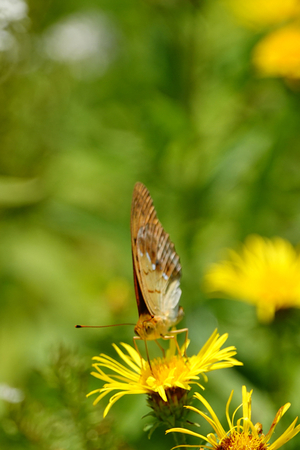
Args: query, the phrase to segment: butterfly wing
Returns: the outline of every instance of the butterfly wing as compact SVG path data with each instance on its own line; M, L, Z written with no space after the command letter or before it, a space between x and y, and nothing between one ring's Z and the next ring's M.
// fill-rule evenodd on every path
M131 212L131 228L132 250L134 251L136 248L136 242L139 229L147 224L151 223L155 224L159 223L153 203L152 199L148 190L142 183L137 182L134 187Z
M137 243L138 258L140 270L140 286L147 306L151 315L168 318L171 322L175 324L178 314L178 305L181 294L180 284L181 268L179 257L174 248L174 244L170 241L169 236L163 229L160 224L149 224L139 229Z
M137 248L137 238L139 229L149 223L157 223L158 221L152 199L147 189L143 184L139 182L135 184L133 194L131 212L131 238L132 248L133 270L135 291L139 315L140 316L149 312L142 293L140 285L140 273Z
M179 258L171 241L168 234L164 230L157 217L155 209L149 192L143 184L137 183L134 189L131 217L131 231L135 286L139 314L148 312L153 316L158 316L166 318L173 324L177 322L179 306L178 305L181 293L180 285L181 269Z

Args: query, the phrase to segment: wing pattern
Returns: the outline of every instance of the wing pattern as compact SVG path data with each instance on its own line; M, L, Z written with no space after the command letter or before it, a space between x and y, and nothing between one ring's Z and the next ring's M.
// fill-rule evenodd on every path
M181 269L179 258L171 241L168 234L164 230L157 217L155 209L149 192L143 184L137 183L134 190L132 206L131 219L132 246L136 294L137 298L139 313L140 314L148 310L151 315L166 318L175 323L178 315L178 305L181 293L180 285Z

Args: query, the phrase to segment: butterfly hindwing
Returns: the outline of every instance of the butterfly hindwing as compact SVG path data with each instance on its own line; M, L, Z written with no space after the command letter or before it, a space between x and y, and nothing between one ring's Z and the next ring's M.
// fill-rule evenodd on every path
M174 249L174 246L167 235L159 224L147 224L145 227L141 228L138 234L137 245L137 252L140 271L140 286L147 306L151 315L156 316L167 317L173 321L178 316L178 305L181 293L180 285L181 269L179 258Z

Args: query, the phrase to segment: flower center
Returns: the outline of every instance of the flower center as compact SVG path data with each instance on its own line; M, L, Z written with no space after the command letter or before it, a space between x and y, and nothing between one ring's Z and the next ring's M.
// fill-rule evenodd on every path
M176 355L169 358L158 358L151 362L151 369L148 365L141 370L141 382L146 385L150 386L152 389L159 386L163 386L169 388L175 386L179 380L184 380L189 373L189 368L185 358L181 356Z
M235 433L223 439L220 443L216 448L216 450L267 450L267 445L262 442L261 438L256 438L251 435L243 433Z

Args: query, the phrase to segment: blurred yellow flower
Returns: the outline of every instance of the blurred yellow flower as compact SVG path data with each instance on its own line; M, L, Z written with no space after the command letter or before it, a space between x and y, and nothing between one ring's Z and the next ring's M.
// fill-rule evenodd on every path
M164 357L152 360L150 366L133 347L125 343L121 344L128 354L123 352L117 345L113 344L114 348L126 365L124 365L104 354L93 358L96 362L93 366L96 370L92 375L105 382L104 386L89 393L88 396L99 393L93 405L98 403L102 398L114 391L119 391L111 396L103 415L105 417L113 404L124 395L131 394L147 394L157 401L166 403L178 393L178 398L182 398L184 391L190 391L190 384L196 384L201 387L199 380L201 374L206 381L206 372L243 364L232 357L237 353L235 347L231 346L221 349L227 338L228 334L219 335L216 329L198 354L190 357L185 356L189 341L185 343L178 353L175 339L170 339L170 346ZM113 373L108 374L101 369L107 369Z
M293 79L300 79L300 27L293 25L288 25L273 32L264 37L254 48L252 57L254 65L259 72L264 76L278 76Z
M256 235L248 237L240 253L230 250L228 259L212 266L205 275L205 285L207 292L246 301L256 305L259 319L265 322L272 321L276 310L293 307L300 307L300 256L290 243L280 238L267 239Z
M295 16L300 13L300 4L299 0L225 0L228 5L239 21L245 25L251 27L262 28L281 23Z
M280 437L279 437L271 444L268 443L280 419L290 407L290 402L281 407L277 413L267 434L262 434L262 425L258 423L254 425L251 419L251 398L253 390L248 393L244 385L242 391L242 417L235 421L235 417L238 407L234 412L231 419L229 413L229 408L233 393L232 391L226 406L226 415L229 427L229 431L225 431L210 404L198 392L194 395L204 406L209 413L211 417L194 407L190 406L185 406L190 410L194 411L204 418L212 427L215 431L205 436L184 428L173 428L168 430L167 433L172 432L178 432L194 436L206 441L210 445L206 447L218 450L232 449L237 450L243 450L247 449L256 450L276 450L295 436L300 430L300 425L295 426L298 418L296 418ZM199 447L199 445L194 445L191 447Z

